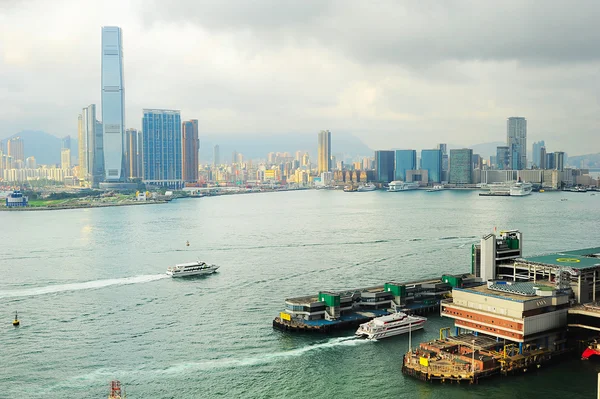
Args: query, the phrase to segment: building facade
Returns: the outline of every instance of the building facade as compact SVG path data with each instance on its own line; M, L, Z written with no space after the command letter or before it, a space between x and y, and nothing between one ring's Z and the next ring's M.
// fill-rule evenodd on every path
M449 170L449 184L472 184L472 160L473 154L472 149L454 149L450 151Z
M70 169L71 167L71 150L68 148L65 148L61 149L61 168L64 169Z
M122 29L118 27L102 27L102 63L101 68L102 102L103 143L104 147L103 156L104 160L105 182L118 182L124 180L123 165L124 165L123 148L125 119L124 112L124 91L123 70Z
M539 159L540 164L537 166L541 169L546 169L547 165L546 151L546 147L544 146L543 146L540 148Z
M24 144L23 140L19 137L15 137L7 140L7 155L11 157L13 162L19 161L23 162L25 161L24 148Z
M183 186L182 171L182 140L180 111L176 110L150 109L143 109L143 116L142 124L143 136L143 180L147 183L176 188Z
M535 168L541 168L542 161L541 154L541 150L544 146L545 149L545 142L546 141L543 140L536 142L533 143L532 150L532 167Z
M417 156L415 150L396 150L395 153L394 178L393 180L406 181L406 171L416 169Z
M510 154L511 158L510 163L512 169L516 169L518 170L527 168L527 158L526 154L527 144L527 120L523 117L509 117L507 120L507 145L510 149Z
M79 178L85 180L93 187L97 187L99 182L103 181L104 175L103 136L102 125L96 118L96 105L92 104L87 107L82 109L82 113L78 116L79 154Z
M427 171L428 181L430 183L440 183L442 180L443 155L441 149L431 149L427 150L421 150L421 169Z
M183 136L182 141L182 158L183 166L182 164L183 180L187 182L194 182L198 181L198 162L199 164L198 155L199 148L198 129L198 120L192 119L193 120L183 122L182 129Z
M497 148L496 159L496 166L495 164L496 169L501 170L507 170L511 169L510 164L510 150L508 146L498 146Z
M555 162L554 169L555 169L559 171L563 171L564 169L564 163L565 153L560 151L556 151L558 152L554 152L554 164Z
M213 148L213 166L219 166L220 164L220 150L219 145L215 145Z
M125 164L124 177L130 179L141 178L143 169L143 133L135 129L127 129L125 132L125 136L124 145L125 143L124 152Z
M319 132L318 139L318 173L319 175L323 172L331 171L331 134L329 130L324 130Z
M386 183L388 183L394 180L394 157L395 153L391 150L379 150L375 152L375 159L376 181Z

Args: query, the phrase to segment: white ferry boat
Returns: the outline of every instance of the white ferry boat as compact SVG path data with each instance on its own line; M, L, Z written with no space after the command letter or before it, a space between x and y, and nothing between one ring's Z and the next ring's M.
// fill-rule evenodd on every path
M442 185L434 185L432 188L427 190L427 192L433 192L440 191L444 190L444 186Z
M377 190L375 185L371 183L367 183L367 184L359 186L357 190L359 192L364 192Z
M219 266L207 264L205 262L198 261L194 262L186 263L176 265L168 268L166 273L174 278L208 274L214 273L219 267Z
M394 192L401 191L414 190L419 188L419 184L420 183L416 182L393 181L389 183L387 192Z
M379 339L401 334L417 330L422 329L427 319L425 317L408 315L402 312L398 312L390 315L379 317L360 325L355 335L369 339Z
M532 191L532 184L528 182L516 182L515 184L510 187L510 196L523 196L530 195Z

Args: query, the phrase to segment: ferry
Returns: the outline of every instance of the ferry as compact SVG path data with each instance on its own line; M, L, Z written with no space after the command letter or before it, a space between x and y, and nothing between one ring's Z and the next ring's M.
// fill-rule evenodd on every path
M205 262L197 261L195 262L185 263L176 265L168 268L166 273L174 278L177 277L185 277L190 276L210 274L215 272L219 267L219 266L207 264Z
M526 196L531 194L533 185L531 183L527 182L523 182L519 181L510 187L510 196Z
M397 312L390 315L379 317L361 325L355 333L355 336L364 337L370 340L374 340L402 334L411 331L422 329L427 319L421 316L412 316L401 312Z
M347 185L349 186L345 186L343 190L345 192L356 192L357 190L357 188L351 185Z
M377 190L375 185L371 183L367 183L367 184L359 186L357 190L359 192L364 192Z
M433 192L440 191L444 190L444 186L442 185L434 185L431 189L425 190L428 192Z
M387 192L394 192L401 191L414 190L419 188L419 184L420 183L416 182L393 181L389 183Z

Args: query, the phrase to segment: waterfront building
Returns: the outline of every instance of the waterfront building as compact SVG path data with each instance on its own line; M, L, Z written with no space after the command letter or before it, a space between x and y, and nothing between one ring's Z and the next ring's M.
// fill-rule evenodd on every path
M424 169L418 169L416 170L407 170L406 173L406 182L417 182L421 184L419 185L426 186L430 180L429 179L428 170Z
M506 170L511 169L510 166L510 154L509 147L507 146L498 146L497 148L496 159L496 168L500 170Z
M543 140L536 142L533 143L532 148L532 164L533 168L541 168L542 161L541 154L541 149L546 147L545 146L545 142L546 141Z
M537 166L541 169L546 169L547 167L546 147L544 146L543 145L540 149L539 154L539 160L540 164Z
M135 129L127 129L125 132L125 143L124 152L125 164L124 177L129 179L140 178L142 177L142 173L143 167L142 162L143 158L142 154L143 142L143 137L142 132L140 132Z
M527 159L526 152L527 144L527 120L523 117L509 117L507 120L507 145L510 149L510 162L511 168L519 170L522 169L526 169L527 165Z
M468 149L454 149L450 150L449 169L449 184L472 184L472 155L473 157L472 149Z
M24 150L24 144L23 140L19 137L10 138L7 142L7 155L12 157L13 162L20 161L25 161Z
M417 156L415 150L395 150L394 175L394 179L392 180L406 181L406 170L415 170L417 167Z
M198 129L198 120L194 119L189 121L183 122L182 129L183 136L182 143L182 158L183 166L182 164L183 180L187 182L194 182L198 181L198 162L199 164L198 155L199 148Z
M394 180L394 151L390 150L379 150L375 152L375 160L376 180L379 182L388 183Z
M102 101L103 151L104 181L109 182L118 182L124 180L123 166L124 162L123 151L124 128L125 124L124 111L124 90L123 67L122 34L121 27L102 27L102 52L101 71Z
M546 153L546 165L545 169L555 169L556 165L555 160L555 153Z
M104 177L103 137L102 124L96 118L96 105L92 104L87 107L82 109L82 112L78 118L79 154L80 179L84 179L93 187L97 187Z
M62 148L61 151L61 168L64 169L70 169L71 167L71 152L70 148Z
M331 134L329 130L324 130L319 132L318 139L318 174L331 170L331 163L330 165L331 157Z
M143 180L147 183L176 188L183 186L182 173L182 141L180 111L176 110L154 109L143 109L142 129L144 133L143 146Z
M220 150L219 145L215 145L213 148L213 166L215 166L215 167L220 165Z
M442 181L443 163L443 155L441 149L426 149L421 151L421 169L427 171L428 180L424 183L439 183Z
M558 152L554 152L554 169L558 170L559 171L563 171L564 169L564 163L565 153L560 151L556 151Z

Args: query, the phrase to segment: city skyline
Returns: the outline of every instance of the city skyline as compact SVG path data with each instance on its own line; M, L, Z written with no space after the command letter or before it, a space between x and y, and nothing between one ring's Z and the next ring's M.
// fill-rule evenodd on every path
M561 21L568 35L545 29L543 34L519 29L506 33L501 15L516 4L504 4L494 8L484 4L469 4L469 11L486 19L491 32L485 43L464 40L475 26L469 20L455 26L453 21L463 18L454 5L433 7L433 15L447 15L426 40L415 35L415 25L425 15L423 6L407 7L393 4L362 10L372 17L381 17L384 24L392 20L413 22L396 24L399 34L384 36L367 23L355 33L368 40L381 39L381 48L397 47L406 51L381 52L360 47L342 37L323 34L327 27L313 17L318 13L346 25L360 14L357 7L298 4L297 16L284 16L289 25L266 26L258 23L257 13L243 12L234 16L225 7L190 4L191 13L176 13L184 4L180 2L164 13L141 10L136 3L118 3L122 12L115 13L117 2L107 2L103 8L81 7L68 1L52 6L33 0L34 9L18 4L6 9L0 33L19 40L7 40L1 71L18 95L11 97L12 110L1 117L0 130L8 136L24 128L45 130L59 136L75 133L69 116L83 104L100 103L96 82L101 72L97 62L98 27L110 23L122 27L127 37L128 49L124 67L129 71L126 115L139 115L139 110L152 105L175 109L200 120L202 133L236 132L248 134L290 132L309 135L325 125L337 134L354 134L372 148L392 147L427 148L430 142L448 141L464 146L491 141L505 130L503 119L510 115L528 115L528 134L530 141L547 140L570 154L585 154L597 130L595 93L598 58L589 56L578 37L598 37L585 6L568 13L560 5L541 16L532 11L533 3L522 3L517 27L546 26L559 15L571 16ZM173 15L191 15L185 37L202 44L205 52L184 51L178 19ZM59 24L44 17L56 13L86 18L86 25ZM47 54L65 54L47 61L46 54L33 51L51 32L70 41L49 41ZM425 53L419 49L446 44L446 31L455 27L458 39L440 52ZM278 67L283 85L265 85L277 65L297 65L293 72ZM297 24L316 27L310 31L314 46L302 40ZM53 64L41 82L35 65ZM50 92L65 92L61 104L52 104ZM39 30L23 31L24 22L42 22ZM230 20L236 20L251 33L245 37ZM31 113L25 105L36 97L36 113ZM227 46L216 46L219 35L228 37ZM78 65L66 64L72 53L78 55ZM126 127L141 128L137 116ZM256 9L268 9L270 2L257 2ZM151 91L145 90L144 83L150 81L157 83ZM180 95L197 90L207 95L197 96ZM324 63L307 62L314 55ZM170 76L169 82L157 80L158 76ZM185 62L174 61L186 52ZM409 102L404 88L411 87ZM401 59L389 54L405 54ZM456 101L455 93L460 93L461 101ZM587 8L598 6L587 2Z

